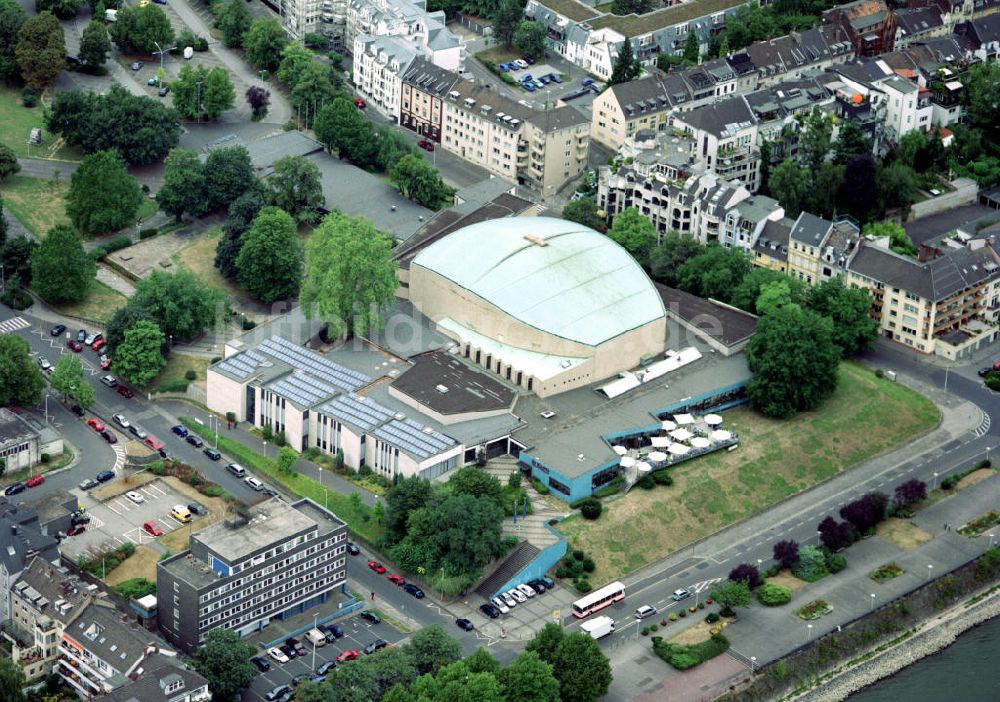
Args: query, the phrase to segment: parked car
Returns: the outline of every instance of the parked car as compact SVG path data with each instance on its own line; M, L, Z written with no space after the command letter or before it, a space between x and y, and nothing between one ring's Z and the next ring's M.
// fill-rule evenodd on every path
M520 584L516 586L516 589L529 598L536 596L536 591L527 584Z
M103 430L100 435L110 444L114 444L118 442L117 436L114 432L108 429Z
M89 478L82 481L78 486L83 491L89 490L98 485L98 481Z
M134 394L130 389L120 383L116 388L119 395L126 399L133 398Z
M86 340L87 336L87 329L79 329L76 335L76 341L82 343Z
M85 411L79 404L75 404L71 407L71 411L78 416L82 417L85 413Z
M456 621L456 625L461 629L465 631L471 631L475 628L472 622L468 619L462 618L457 618Z
M635 619L640 620L644 619L657 614L656 608L649 605L643 605L635 610Z
M518 68L523 69L527 68L529 64L526 60L522 59L515 59L514 62Z
M291 687L287 683L274 688L265 695L265 699L271 702L273 702L283 695L287 692L291 691Z
M487 616L492 619L498 618L501 614L500 610L492 604L486 603L480 606L480 610Z
M221 459L221 454L215 449L209 447L203 448L203 453L211 460L216 461Z
M406 582L404 578L396 574L387 575L387 579L392 582L398 586L402 586L406 584Z
M329 672L335 667L336 663L333 661L326 661L319 666L316 670L316 675L325 675Z
M125 493L126 497L131 501L136 504L140 504L145 502L145 499L143 495L135 491L130 491Z
M535 92L537 89L533 82L525 82L521 85L526 91L531 92Z
M54 337L62 336L61 335L66 332L66 326L62 324L56 324L50 331L50 336Z
M75 536L83 533L87 530L84 525L75 525L66 531L67 536Z
M130 424L129 431L140 440L144 440L148 435L143 428L135 424Z
M279 647L282 652L290 659L293 659L297 657L297 653L293 647L287 644L285 644Z
M509 613L510 609L505 600L498 596L492 599L491 603L501 614L505 614Z
M112 418L118 425L124 429L128 429L132 426L125 416L121 414L115 414Z
M131 70L133 71L137 71L141 70L144 65L144 61L136 61L131 64Z
M691 593L688 589L684 588L680 588L675 590L672 594L672 599L675 601L680 601L690 597Z
M540 579L534 579L527 582L527 584L533 588L539 595L544 593L548 588Z
M336 656L336 662L344 662L354 660L358 658L360 654L359 650L354 649L352 650L346 650L342 652Z
M978 374L980 377L984 377L994 370L992 367L986 367L978 369Z
M558 74L554 73L550 73L549 75L549 79L553 82L559 84L560 84L564 81L562 79Z
M433 142L429 140L419 140L417 143L418 147L425 150L425 151L432 152L436 149Z
M354 105L360 109L365 109L367 105L365 101L360 98L358 98L354 100Z
M294 650L297 656L304 656L307 652L303 644L297 639L293 638L286 639L286 645L291 646Z
M545 75L538 77L537 82L541 82L543 85L547 85L550 81L549 77Z
M109 388L113 388L117 387L118 383L117 379L112 375L108 375L101 377L100 382Z
M74 339L69 339L66 343L67 348L76 353L82 352L83 347L82 343Z
M518 602L523 604L528 599L526 595L516 588L512 588L506 592Z
M290 682L293 688L297 688L302 682L309 680L312 675L311 673L305 673L294 676Z
M143 523L143 530L148 534L154 537L162 536L164 532L156 525L154 521L148 521Z
M188 503L187 508L190 513L201 516L208 514L208 510L205 506L198 502L194 501L195 502Z
M186 442L197 448L201 448L204 444L203 440L198 436L193 434L189 434L186 438Z
M384 574L386 571L385 567L377 561L372 560L368 562L368 567L372 570L379 574Z
M374 625L381 623L381 618L374 612L370 610L365 610L361 613L360 617Z
M499 595L508 608L513 608L517 605L517 600L508 592L504 592Z
M370 655L388 646L388 642L382 639L378 639L365 646L364 651L365 655Z
M252 489L255 491L260 492L264 489L264 484L260 480L253 476L248 476L244 478L244 482Z
M90 418L87 420L87 424L98 433L104 431L105 427L101 421L95 418Z
M95 480L99 483L107 482L111 480L115 477L115 473L110 470L106 470L99 473L95 476Z
M158 93L158 97L166 97L168 94L170 90L169 86L163 86L159 89ZM156 1L158 0L153 0Z
M528 65L534 65L535 61L534 57L528 56L524 56L523 59Z
M279 647L274 647L268 650L268 655L274 660L279 663L286 663L290 660Z
M98 338L91 347L94 351L99 353L106 347L107 343L104 338Z
M405 591L412 596L417 599L423 599L425 596L424 592L418 587L412 583L408 583L403 586L404 591Z
M330 624L321 627L327 638L327 643L333 643L334 641L343 637L344 633L341 627L337 625Z
M269 662L266 658L255 656L250 659L250 662L261 672L266 672L270 670L271 666Z
M346 547L347 552L351 555L360 555L360 550L355 544L351 542L347 542Z
M27 487L37 487L45 482L45 478L41 475L37 474L26 480Z
M41 369L46 372L50 372L52 367L51 363L47 359L43 357L39 357L38 362Z
M189 436L189 431L184 425L180 424L172 427L171 430L172 432L182 438Z
M163 443L154 436L147 436L143 442L146 446L156 451L158 451L163 448Z
M4 490L4 494L7 496L18 494L26 490L26 485L20 481L9 486Z
M103 335L99 333L94 332L88 334L85 338L83 343L87 346L92 346L95 340L99 338L103 338Z
M594 80L590 78L583 78L585 79L581 79L581 84L584 86L591 86L595 84Z
M89 523L91 521L91 517L87 514L79 510L75 510L71 515L71 522L74 524L82 523L83 524Z

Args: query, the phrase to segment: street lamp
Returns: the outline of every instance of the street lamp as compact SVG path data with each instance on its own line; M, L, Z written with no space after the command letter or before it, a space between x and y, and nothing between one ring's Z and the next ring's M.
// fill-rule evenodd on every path
M268 458L268 454L267 447L268 442L267 441L263 441L263 445L265 458Z
M937 479L939 474L936 472L934 472L933 475L932 489L936 488Z
M931 578L933 566L934 565L930 564L928 566L928 580Z
M753 675L755 671L755 665L756 659L755 655L750 657L751 669L751 675Z
M870 602L871 604L870 611L873 611L876 597L876 596L875 592L870 595L871 599Z
M990 531L989 536L990 540L989 544L989 548L993 549L994 541L994 533Z
M807 624L807 628L808 636L807 640L810 641L812 640L812 636L811 631L813 627L814 626L810 623L811 624Z
M160 73L158 76L158 84L162 87L162 80L163 66L163 59L164 53L168 52L177 48L176 46L167 49L163 49L157 41L152 42L157 46L158 51L152 53L160 55Z
M317 647L314 641L313 645L312 658L312 663L311 667L314 672L316 668L315 664L316 650ZM317 629L318 613L314 615L314 625L313 629Z

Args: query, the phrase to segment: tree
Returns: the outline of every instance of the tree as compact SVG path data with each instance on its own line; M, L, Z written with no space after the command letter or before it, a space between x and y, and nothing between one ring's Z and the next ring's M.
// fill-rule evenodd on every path
M5 273L12 277L16 275L20 277L22 283L26 286L31 284L32 273L31 260L38 245L35 241L25 236L19 236L5 241L0 256Z
M227 278L234 279L237 275L236 261L239 254L243 234L249 229L260 210L265 206L263 197L257 188L251 188L238 197L229 207L229 213L223 228L223 235L217 246L214 264L221 274Z
M917 257L918 250L903 227L895 222L885 221L883 222L872 222L865 225L863 231L866 236L872 236L876 238L888 237L889 241L889 249L904 256Z
M615 215L608 236L626 250L642 265L646 265L649 260L650 252L657 243L657 231L651 222L640 214L637 208L628 208Z
M18 32L15 53L16 60L25 83L39 91L46 89L52 85L65 66L66 53L63 29L54 15L48 12L41 13L23 22Z
M181 69L178 78L171 84L173 95L173 106L182 115L191 119L199 118L203 115L210 120L215 120L226 110L234 106L235 92L227 71L221 67L209 68L201 63L195 68L185 64Z
M286 213L278 208L266 207L257 216L248 232L243 237L236 263L239 282L253 297L267 304L296 297L299 291L302 273L302 251L298 241L295 221Z
M225 295L217 289L206 284L184 268L174 273L156 271L136 284L136 290L125 309L131 308L158 325L167 338L186 341L191 339L216 320L229 318ZM114 316L108 330L109 345L111 345L111 328L115 320Z
M501 0L497 13L493 21L493 35L497 42L501 42L507 47L511 46L517 29L524 16L523 4L518 0Z
M831 117L815 106L812 112L804 121L804 129L799 136L799 155L805 166L813 173L817 173L831 150L833 125Z
M281 53L281 59L277 74L278 79L290 90L294 89L306 67L316 62L314 53L305 47L301 42L294 41L285 45Z
M163 333L155 323L144 320L138 322L124 333L123 341L115 348L114 369L123 377L138 387L144 387L161 372L166 362L161 350L167 342Z
M805 546L800 549L800 557L792 569L792 573L797 577L808 582L813 582L823 577L828 574L825 554L818 548L811 546Z
M791 278L782 273L759 267L753 267L743 277L733 290L729 303L750 313L757 313L762 292L769 284L781 283L786 287L781 292L788 297L784 301L798 304L804 301L806 289L805 283L797 279Z
M810 308L833 322L833 342L840 348L842 356L846 357L869 349L878 333L878 322L871 315L872 301L869 293L865 288L848 287L844 285L842 278L838 276L810 289L807 294L807 303Z
M141 598L156 592L156 583L141 577L134 577L124 581L114 587L115 592L125 599L128 600Z
M204 81L201 106L207 119L212 120L218 119L223 112L233 107L235 99L235 91L227 71L221 67L214 67L208 71Z
M20 79L20 69L14 54L19 32L26 19L25 13L21 6L14 0L0 0L0 79L10 84Z
M553 673L553 666L543 660L533 651L523 651L507 667L499 672L498 677L503 687L508 700L519 700L537 702L559 702L560 686Z
M609 87L610 86L628 82L638 77L642 71L641 65L634 55L630 39L626 39L623 43L616 57L611 76L608 82Z
M705 247L693 237L676 232L669 232L651 252L649 257L649 261L652 277L660 282L672 287L677 285L677 275L679 267L688 260L694 258L705 251Z
M736 582L729 580L714 584L709 591L709 597L720 604L725 612L727 610L731 611L735 607L747 607L751 604L752 598L751 592L746 581L743 580Z
M713 245L708 247L700 254L682 264L677 270L677 285L681 289L696 295L729 303L733 291L750 269L750 263L745 253L739 250Z
M845 175L845 167L831 162L825 162L820 167L814 178L809 199L809 205L807 209L814 214L828 218L832 217L836 214L838 194L843 184Z
M222 33L224 42L227 47L237 47L242 45L244 36L251 26L253 18L244 0L229 0L220 13L218 20L218 28Z
M690 65L694 65L699 62L700 54L700 46L696 28L692 25L688 27L688 36L683 51L684 62Z
M758 298L755 304L755 312L759 315L765 315L770 314L784 306L789 304L793 304L791 286L788 280L775 280L764 284L761 288Z
M487 672L499 676L501 669L499 662L485 649L480 646L469 656L465 660L471 672L476 673Z
M208 211L223 206L229 206L256 184L255 171L247 148L242 145L213 149L208 155L203 169L205 194Z
M17 156L11 148L5 144L0 144L0 182L20 171L20 164L18 163Z
M343 333L364 334L383 325L382 308L392 302L398 282L392 257L392 240L363 218L352 218L334 211L326 217L310 238L306 246L306 274L303 281L300 302L309 317L315 313L328 323L328 335L335 338Z
M926 482L915 478L897 485L894 491L893 506L897 509L905 509L916 503L923 501L927 497Z
M379 125L376 129L375 136L378 144L377 167L384 172L389 172L404 156L416 153L412 143L405 138L400 132L385 125Z
M491 500L477 498L463 494L446 496L435 504L435 530L434 539L442 556L442 563L447 571L456 574L469 572L472 568L480 568L502 553L501 544L501 527L504 513L502 508Z
M824 546L834 552L848 544L843 538L844 534L839 524L833 517L828 515L818 524L817 529L820 534L820 539Z
M314 163L301 156L285 156L274 163L272 175L266 181L266 198L269 204L282 209L300 222L313 223L319 218L319 210L324 206L325 200L323 196L319 169Z
M754 375L747 385L748 395L753 406L767 416L778 418L788 418L796 412L814 409L836 388L840 350L834 343L832 323L814 312L792 305L787 305L760 319L757 324L756 332L747 347L748 366Z
M41 399L45 381L37 363L30 355L30 349L26 341L18 337L3 333L0 337L0 405L10 405L31 406L37 404Z
M373 137L373 130L371 124L361 116L351 100L346 97L339 97L322 107L314 122L314 131L318 140L331 152L346 158L359 167L365 167L373 161L377 152Z
M156 3L143 6L139 5L121 7L118 11L116 20L110 27L110 37L123 53L136 53L151 54L159 50L157 44L162 47L169 47L174 38L174 32L169 20L163 10Z
M79 57L84 64L94 67L102 65L106 62L108 53L112 50L111 42L104 22L96 19L88 23L83 32L80 40Z
M298 454L294 449L289 446L282 446L278 452L276 457L275 464L279 472L283 474L290 474L294 472L293 466L298 461Z
M569 201L565 206L562 212L562 218L571 221L578 223L600 232L607 232L607 225L605 219L598 214L598 207L596 202L593 197L585 197Z
M448 481L448 485L454 494L467 494L475 497L488 499L496 503L499 507L503 508L506 501L501 484L496 477L480 468L475 466L466 466L454 472Z
M785 568L791 568L798 559L799 555L799 544L793 540L782 540L774 544L773 549L773 558L777 561Z
M859 123L852 119L846 119L841 123L836 141L834 145L834 162L841 165L845 165L858 156L867 156L872 154L872 144L870 139L862 130Z
M0 260L2 260L2 252L7 242L8 224L3 212L3 201L0 197Z
M996 61L976 62L969 67L962 79L965 90L963 96L963 101L968 118L972 125L994 135L998 133L997 120L997 115L1000 110L1000 65Z
M275 70L280 63L282 50L287 42L287 36L278 21L274 19L257 18L253 21L243 37L243 46L247 60L255 65L268 70Z
M849 522L859 533L865 533L884 520L889 498L884 493L872 492L866 494L860 498L849 503L840 509L839 513L842 518Z
M292 104L299 112L299 117L303 124L308 127L312 125L317 117L319 112L325 104L330 103L340 94L339 89L340 80L338 75L331 67L312 60L302 71L292 91Z
M143 197L140 187L134 177L129 174L121 157L115 151L100 151L85 157L79 168L71 174L70 185L66 198L66 211L75 227L86 233L102 233L121 229L134 222Z
M585 632L574 632L564 637L557 647L552 665L554 675L559 683L560 692L559 699L563 702L595 702L606 694L612 681L612 674L609 660L601 650L596 640Z
M645 14L651 11L653 5L652 0L614 0L612 7L612 12L617 15L622 15L635 14L640 15Z
M417 677L417 670L410 656L401 648L392 648L381 651L376 655L364 657L352 662L360 665L350 665L338 666L325 684L335 690L337 702L368 702L381 699L386 692L395 685L410 685Z
M265 116L270 102L270 92L262 87L256 86L250 86L245 93L246 100L252 111L254 120L258 120Z
M436 209L444 206L454 191L444 184L438 171L422 158L412 154L401 157L389 173L389 180L392 185L399 189L403 196L429 208Z
M196 651L194 662L195 669L208 680L213 699L223 701L234 700L251 682L258 672L248 659L255 654L255 649L241 639L234 631L218 628L209 631L205 644Z
M445 632L439 623L421 629L412 636L406 650L416 666L418 673L435 675L443 667L459 660L462 656L462 650L460 644Z
M61 134L70 145L80 146L86 154L114 148L128 164L149 164L160 160L177 144L180 134L180 124L177 112L146 96L135 96L119 85L113 85L105 95L79 91L57 92L47 118L47 125L50 131Z
M513 42L518 52L525 56L537 59L544 57L545 53L546 30L545 25L537 21L524 20L519 23L515 32Z
M407 524L411 513L426 506L431 499L432 491L430 483L416 476L411 476L400 481L391 487L386 494L385 500L388 506L385 527L385 538L392 543L401 541L407 535Z
M844 173L844 183L839 194L840 206L860 222L867 222L875 213L878 200L878 188L876 178L877 170L874 157L869 154L852 158L846 165Z
M50 12L62 20L74 19L78 11L84 4L84 0L36 0L36 12Z
M85 298L91 282L96 277L96 265L93 258L85 251L79 238L72 229L64 225L56 225L42 241L32 259L32 286L37 293L48 302L57 303Z
M525 647L525 651L536 653L542 661L554 665L556 661L556 656L559 646L566 635L563 629L560 625L551 622L547 622L542 629L538 631Z
M205 169L195 150L177 148L170 151L165 162L164 181L156 197L161 210L167 214L174 216L177 222L181 222L184 214L199 216L206 213L208 205L205 190Z
M338 702L338 697L332 686L327 682L316 683L306 680L299 685L295 690L295 698L296 702Z
M888 165L878 165L876 172L876 182L878 191L879 205L878 209L883 212L887 209L899 209L904 219L908 216L910 207L916 200L918 196L918 177L913 168L898 160Z
M423 702L501 702L505 699L498 680L493 675L486 673L470 673L466 661L458 661L444 668L436 675L423 675L415 681L410 691L412 697Z
M93 387L84 378L82 365L78 357L74 355L63 355L56 364L50 377L51 387L62 395L72 398L77 404L84 408L88 407L93 403L95 395Z
M768 187L771 193L785 209L786 216L794 218L804 210L811 192L811 179L807 169L792 159L786 159L771 172Z
M754 590L761 584L761 579L759 571L757 567L753 565L744 563L738 565L731 570L728 576L728 580L735 583L745 583L750 591Z
M9 658L0 659L0 698L6 702L24 702L26 698L23 691L26 681L22 668L16 664Z

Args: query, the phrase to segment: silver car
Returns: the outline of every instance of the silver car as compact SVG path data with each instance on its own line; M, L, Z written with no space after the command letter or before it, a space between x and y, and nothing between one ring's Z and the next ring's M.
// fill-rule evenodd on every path
M120 414L113 415L113 420L120 426L125 429L129 429L131 426L130 422L126 419L124 415Z

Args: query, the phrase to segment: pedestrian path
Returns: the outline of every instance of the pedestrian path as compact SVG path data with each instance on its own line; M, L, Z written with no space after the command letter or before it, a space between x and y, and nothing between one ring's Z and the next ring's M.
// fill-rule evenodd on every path
M2 322L0 322L0 330L4 333L12 333L32 326L29 322L22 317L19 316Z

